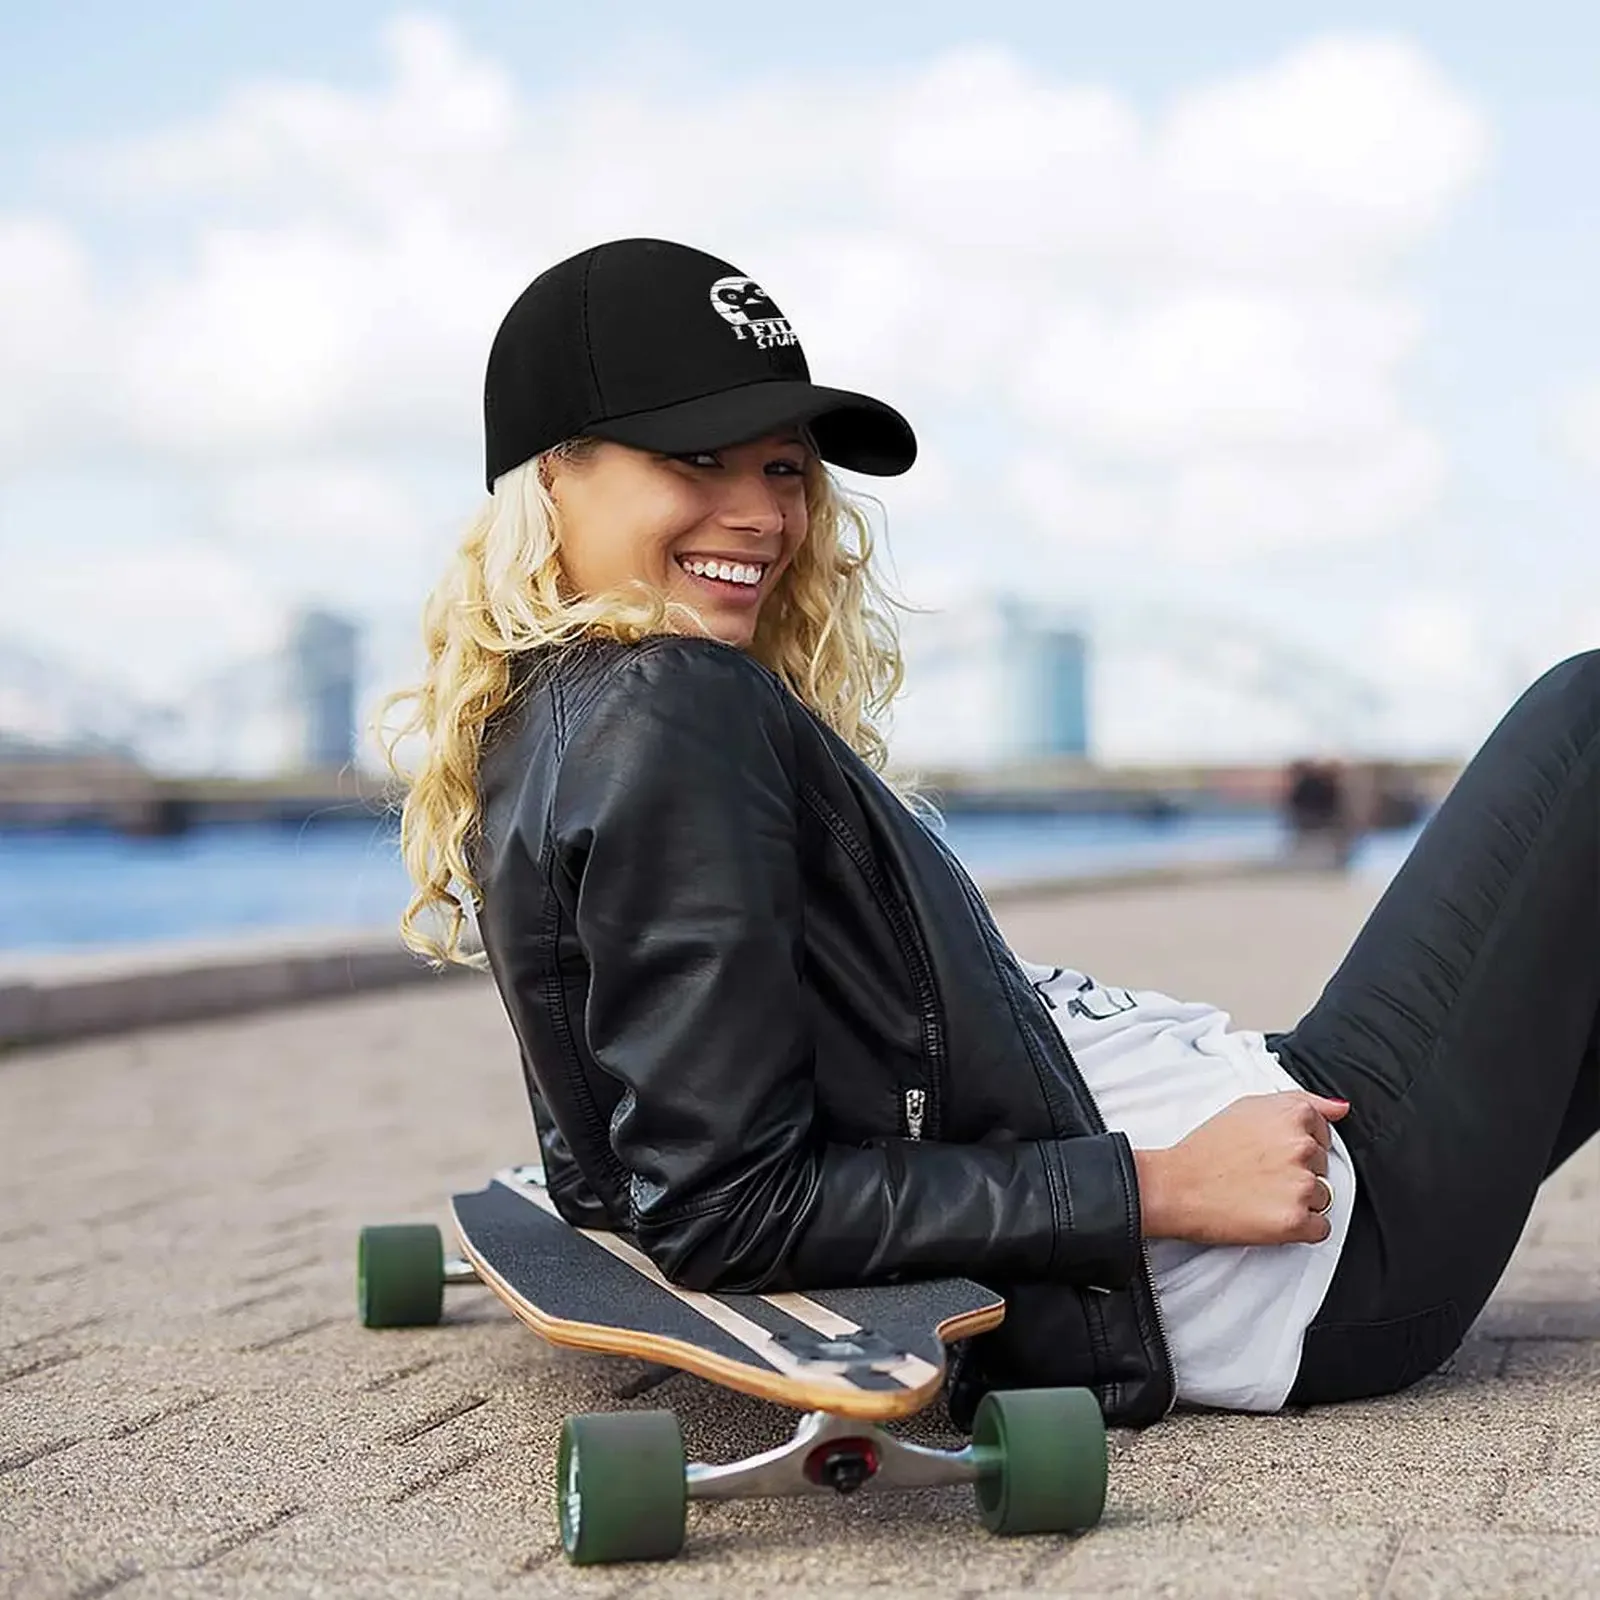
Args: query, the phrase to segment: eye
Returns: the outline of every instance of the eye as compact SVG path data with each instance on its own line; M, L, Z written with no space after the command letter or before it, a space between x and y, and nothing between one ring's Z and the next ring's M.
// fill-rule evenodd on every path
M765 471L773 475L784 476L802 477L804 473L804 462L787 458L777 458L767 463Z
M692 451L671 455L668 459L697 468L715 468L721 465L720 459L714 451Z

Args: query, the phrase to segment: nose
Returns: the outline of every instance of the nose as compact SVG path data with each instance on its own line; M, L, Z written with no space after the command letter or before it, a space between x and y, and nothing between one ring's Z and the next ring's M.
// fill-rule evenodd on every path
M725 482L722 502L717 511L717 521L725 528L769 536L783 531L786 514L779 496L777 483L760 469L729 473Z

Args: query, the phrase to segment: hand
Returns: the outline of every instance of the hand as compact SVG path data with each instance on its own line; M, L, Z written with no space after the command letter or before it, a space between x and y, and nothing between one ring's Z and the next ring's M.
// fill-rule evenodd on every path
M1135 1151L1146 1237L1182 1239L1205 1245L1264 1245L1323 1241L1333 1231L1327 1215L1318 1214L1329 1200L1326 1178L1332 1123L1348 1114L1349 1103L1295 1091L1243 1097L1226 1107L1169 1149Z

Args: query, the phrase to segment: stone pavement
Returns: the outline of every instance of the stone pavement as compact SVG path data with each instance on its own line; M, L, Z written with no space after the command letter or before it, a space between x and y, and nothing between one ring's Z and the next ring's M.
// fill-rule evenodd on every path
M560 1556L552 1511L552 1454L564 1413L634 1404L678 1409L691 1451L719 1459L784 1438L794 1418L681 1375L638 1398L641 1365L549 1350L478 1288L453 1294L439 1329L368 1332L355 1322L353 1245L363 1221L446 1219L445 1197L528 1153L530 1128L509 1033L487 983L464 980L0 1056L0 1595L77 1597L558 1595L945 1594L1280 1596L1595 1596L1600 1584L1600 1146L1591 1145L1546 1189L1504 1284L1450 1368L1398 1398L1270 1418L1180 1413L1147 1432L1113 1434L1109 1506L1102 1527L1081 1538L991 1538L962 1490L691 1508L687 1550L671 1565L574 1570ZM1314 999L1371 905L1373 884L1307 876L1004 904L1001 920L1022 955L1226 1005L1242 1027L1283 1027ZM916 1437L955 1442L937 1408L917 1421Z

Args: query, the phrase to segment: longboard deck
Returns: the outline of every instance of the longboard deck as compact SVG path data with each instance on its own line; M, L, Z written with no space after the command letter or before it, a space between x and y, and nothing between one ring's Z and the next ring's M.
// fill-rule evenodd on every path
M766 1295L698 1293L671 1285L645 1256L616 1234L574 1228L559 1217L535 1167L504 1170L482 1191L454 1196L452 1206L464 1253L483 1279L522 1321L552 1344L663 1363L777 1404L877 1421L913 1414L935 1397L943 1378L947 1343L989 1330L1004 1319L1004 1299L968 1279L944 1279L874 1287Z

